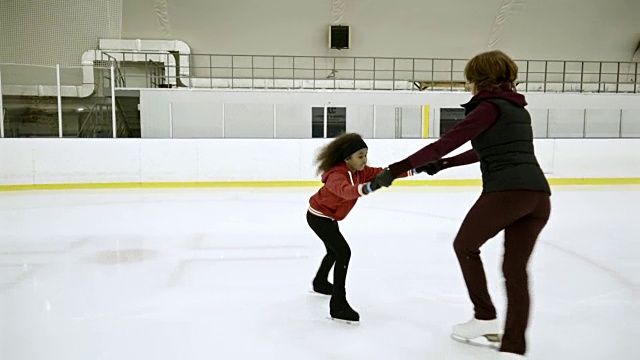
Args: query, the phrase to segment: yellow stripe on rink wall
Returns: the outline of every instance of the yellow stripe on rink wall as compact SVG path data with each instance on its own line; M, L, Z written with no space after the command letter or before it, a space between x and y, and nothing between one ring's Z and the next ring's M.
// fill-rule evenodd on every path
M263 187L278 188L301 187L319 187L323 184L319 181L227 181L220 182L130 182L108 183L83 183L49 184L5 185L0 185L0 191L50 190L109 189L130 189L137 188L142 189L165 188L250 188ZM550 185L640 185L640 178L548 178ZM479 179L451 179L447 180L397 180L392 187L446 186L481 186L483 182Z
M429 136L429 120L430 106L428 105L424 105L423 108L423 134L422 138L428 138Z

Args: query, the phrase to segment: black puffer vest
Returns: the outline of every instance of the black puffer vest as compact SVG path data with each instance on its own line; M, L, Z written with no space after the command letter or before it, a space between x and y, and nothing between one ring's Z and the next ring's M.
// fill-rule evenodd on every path
M487 101L497 106L499 113L497 121L488 129L471 141L473 148L479 156L483 182L483 192L490 192L514 190L527 190L544 192L551 194L548 182L535 156L533 142L533 134L530 115L526 109L507 100L496 98L484 98L486 99L475 100L463 105L466 115L474 109L483 101Z

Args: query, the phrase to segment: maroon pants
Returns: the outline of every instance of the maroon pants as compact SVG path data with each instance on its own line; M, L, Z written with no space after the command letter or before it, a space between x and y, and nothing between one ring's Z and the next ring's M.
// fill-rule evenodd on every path
M526 351L525 334L529 318L529 297L527 265L538 236L548 221L550 213L550 199L548 194L542 192L526 191L505 191L502 192L483 193L469 211L462 224L454 241L454 247L471 300L474 306L475 318L482 320L496 319L496 311L489 294L479 249L485 242L504 230L504 256L502 268L506 283L508 305L503 339L500 350L524 355Z

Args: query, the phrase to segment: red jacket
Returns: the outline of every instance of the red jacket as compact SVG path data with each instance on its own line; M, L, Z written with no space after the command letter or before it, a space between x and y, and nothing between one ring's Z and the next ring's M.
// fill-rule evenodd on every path
M353 173L348 169L347 164L343 163L333 167L322 174L321 180L324 184L309 200L310 205L308 210L311 214L332 219L339 221L344 219L355 205L359 197L364 196L363 190L363 186L374 179L377 174L383 171L383 168L377 168L366 166L363 170ZM398 177L404 177L414 175L415 171L411 170Z

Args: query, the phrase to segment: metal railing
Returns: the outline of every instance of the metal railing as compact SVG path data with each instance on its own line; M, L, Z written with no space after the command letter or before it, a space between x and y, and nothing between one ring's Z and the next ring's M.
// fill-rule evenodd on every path
M78 131L78 137L89 138L113 137L112 116L111 103L96 103L91 109L84 119ZM118 138L129 137L130 133L130 128L126 117L119 102L116 100L115 107L116 105L116 133Z
M136 88L155 87L219 88L242 89L324 89L434 91L469 91L464 76L464 68L468 60L462 59L362 57L302 56L286 56L190 54L186 55L164 52L110 52L106 55L119 59L124 78ZM515 60L519 68L517 90L527 92L577 92L640 93L640 70L637 62L542 60ZM144 63L146 71L132 71L137 64Z
M4 90L10 89L12 98L27 96L32 98L55 97L57 101L57 128L45 131L63 137L63 99L82 98L89 96L97 100L111 98L111 129L99 129L97 124L107 122L107 106L84 118L78 129L78 136L107 136L126 137L132 132L122 107L115 100L115 90L126 88L183 88L252 89L316 89L434 91L468 91L463 72L467 61L459 59L383 58L307 56L209 55L184 55L166 52L143 53L139 52L110 52L103 52L91 63L78 67L42 67L46 72L34 71L32 66L17 72L14 65L3 68L0 99L4 96ZM640 93L640 70L637 62L602 62L582 61L518 60L519 72L517 90L528 92L541 92ZM4 128L5 106L0 114L0 136L17 136L14 128ZM30 117L41 118L54 125L53 113L32 113ZM93 74L89 82L70 71L77 70L79 75ZM618 129L621 137L625 136L621 116ZM44 79L56 85L39 85ZM607 130L607 136L616 136L616 131ZM586 124L583 124L583 136L587 136ZM67 102L66 109L74 106ZM636 130L624 130L636 134ZM552 123L548 118L547 127Z
M3 76L0 82L0 103L2 110L0 114L0 137L51 136L106 137L128 137L132 133L129 120L122 107L116 100L115 89L126 87L126 79L121 69L121 63L114 57L106 54L102 57L82 66L62 67L58 66L3 65L1 71Z
M130 136L131 132L128 119L124 112L123 108L119 101L116 98L115 102L116 110L116 137L121 138L125 138ZM111 131L109 135L113 135Z

